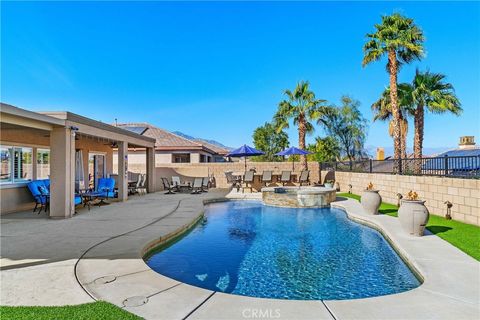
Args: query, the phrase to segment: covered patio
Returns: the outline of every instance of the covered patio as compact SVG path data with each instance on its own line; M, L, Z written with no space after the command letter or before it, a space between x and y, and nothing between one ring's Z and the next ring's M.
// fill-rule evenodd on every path
M1 175L0 190L2 215L33 208L33 198L26 186L31 180L50 179L50 200L49 217L54 218L71 218L75 212L74 198L79 189L94 187L98 178L116 177L117 200L122 201L128 200L128 148L145 148L146 181L145 185L147 192L155 192L155 155L154 151L155 139L147 137L69 112L34 112L1 103L1 110ZM116 172L113 165L114 148L118 155L118 168ZM82 180L87 182L79 186L79 171L83 175ZM84 167L79 170L79 165Z

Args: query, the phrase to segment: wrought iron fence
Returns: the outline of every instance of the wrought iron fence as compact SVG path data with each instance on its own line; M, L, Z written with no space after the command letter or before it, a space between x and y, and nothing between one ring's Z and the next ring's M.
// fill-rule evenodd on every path
M321 170L343 171L365 173L380 173L410 175L424 175L469 178L475 178L480 179L480 156L444 156L442 157L408 158L398 159L376 160L369 159L354 161L341 161L325 163L320 164Z

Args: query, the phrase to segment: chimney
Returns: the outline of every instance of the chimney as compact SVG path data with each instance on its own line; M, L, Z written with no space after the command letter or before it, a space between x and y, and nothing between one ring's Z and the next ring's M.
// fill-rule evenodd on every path
M475 147L475 141L474 136L462 136L461 138L460 136L459 149L471 149Z
M384 152L384 148L380 147L379 146L376 150L376 160L384 160L385 157Z

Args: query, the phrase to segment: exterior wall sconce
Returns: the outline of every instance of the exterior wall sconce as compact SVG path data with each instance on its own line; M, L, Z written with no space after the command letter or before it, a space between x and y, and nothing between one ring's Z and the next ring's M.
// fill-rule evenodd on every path
M448 200L444 202L445 206L446 204L447 210L445 217L447 220L451 220L452 218L451 213L451 209L453 205L454 204L450 202L451 201L448 201Z
M350 184L348 185L349 189L348 193L351 194L352 192L352 185Z
M401 200L403 197L404 196L400 193L398 193L396 194L397 198L397 207L400 207L401 201Z

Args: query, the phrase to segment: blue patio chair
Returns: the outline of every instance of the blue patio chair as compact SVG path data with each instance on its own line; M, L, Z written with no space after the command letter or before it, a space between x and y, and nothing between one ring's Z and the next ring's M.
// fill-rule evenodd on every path
M78 205L82 204L82 198L80 194L75 194L74 198L74 202L75 206Z
M34 198L35 202L35 206L32 212L35 212L40 204L40 210L38 211L38 215L42 210L42 208L45 212L49 209L50 195L50 179L46 179L42 180L35 180L28 183L27 186ZM82 197L78 194L74 194L74 202L75 206L82 203Z
M32 212L35 212L40 204L40 210L38 211L38 215L42 210L43 208L46 213L49 204L50 188L50 182L49 178L44 180L34 180L28 183L27 186L34 198L35 202L35 206Z
M116 197L116 194L114 189L115 185L115 179L111 178L99 178L98 180L97 189L96 191L100 193L100 195L108 199L108 198L112 198Z

